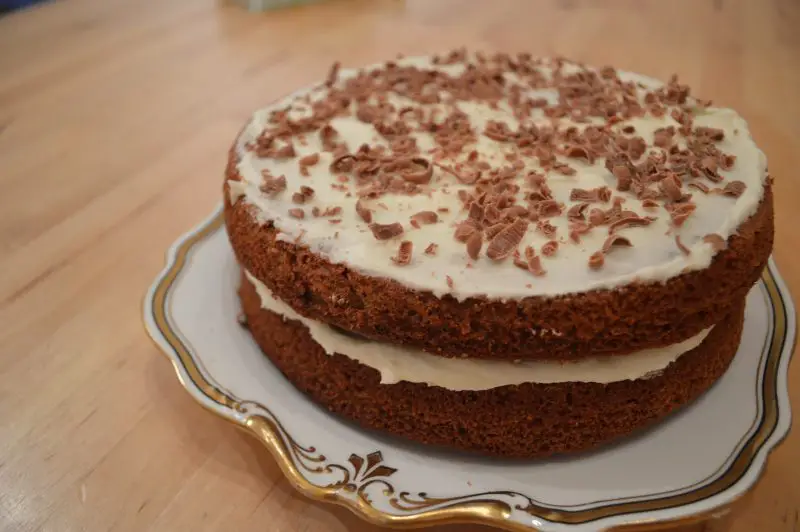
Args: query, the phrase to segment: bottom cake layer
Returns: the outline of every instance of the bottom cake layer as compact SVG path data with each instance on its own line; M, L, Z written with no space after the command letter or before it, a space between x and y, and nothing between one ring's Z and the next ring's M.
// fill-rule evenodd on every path
M602 384L589 382L527 383L478 391L454 391L426 384L403 382L381 385L379 372L340 354L329 355L314 341L305 325L264 309L254 286L243 275L239 294L249 330L262 350L294 386L331 411L364 426L426 444L497 456L529 458L588 450L630 434L652 424L699 397L726 371L738 348L743 324L744 301L724 320L715 326L700 345L681 356L657 376Z

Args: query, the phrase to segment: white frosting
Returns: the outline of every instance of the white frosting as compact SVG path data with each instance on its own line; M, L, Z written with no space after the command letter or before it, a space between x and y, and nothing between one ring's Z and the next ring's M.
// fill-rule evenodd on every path
M746 183L746 191L738 198L692 192L697 210L680 229L671 228L669 215L661 208L651 213L642 209L638 200L628 201L623 208L659 218L649 226L627 229L622 232L633 244L633 248L618 248L608 255L603 268L595 271L587 267L588 256L600 249L608 234L603 227L584 236L580 245L569 242L566 216L552 219L562 244L555 256L541 259L547 275L540 278L513 266L512 261L494 262L484 257L471 262L462 243L453 239L453 223L465 217L456 193L463 187L454 177L436 167L427 193L414 196L387 195L367 202L377 223L401 222L406 230L400 239L413 241L414 251L412 262L402 268L392 263L400 238L378 242L355 211L356 193L349 197L343 191L331 189L330 163L333 155L323 152L317 133L306 135L306 144L293 143L299 156L320 152L320 161L305 178L298 171L297 159L279 160L258 157L243 147L256 139L267 124L270 111L290 105L305 93L319 99L325 90L320 88L300 91L255 114L238 140L238 167L243 182L229 181L231 200L241 198L257 207L259 221L272 220L284 240L293 242L297 240L334 263L344 263L363 274L390 278L414 289L452 295L459 299L480 295L498 299L514 299L532 296L551 296L619 286L635 281L664 281L683 272L707 268L716 252L702 237L713 232L727 239L757 208L762 198L767 163L764 155L753 142L746 121L730 109L710 108L695 118L695 125L723 129L726 138L717 145L723 152L737 155L732 171L719 170L726 182L737 180ZM487 119L505 121L514 130L518 125L505 102L494 110L482 102L458 102L458 107L467 113L479 137L474 147L483 159L502 167L508 164L503 155L512 150L508 144L496 142L481 134ZM569 192L576 187L588 189L608 184L614 190L615 181L601 158L591 165L572 159L563 159L579 172L569 177L550 172L547 180L557 200L570 207ZM332 124L353 151L362 143L387 144L371 127L352 116L334 118ZM671 117L657 118L649 116L626 122L635 126L637 133L651 143L655 129L677 124ZM272 199L259 192L263 170L287 177L288 189ZM289 209L299 207L291 202L291 195L304 185L314 188L317 195L305 206L306 218L299 220L288 216ZM415 229L408 222L412 213L447 206L451 212L440 215L440 222ZM335 225L309 214L314 205L324 209L330 206L342 206L341 223ZM537 250L549 239L531 227L519 248L531 244ZM657 80L621 71L619 77L653 87L660 84ZM423 153L435 146L429 134L412 133ZM427 58L408 58L398 63L430 68L431 64ZM530 90L531 97L556 98L553 89ZM291 116L308 115L307 105L295 102ZM423 251L432 242L439 244L437 256L423 255ZM676 233L691 252L684 256L674 242ZM388 100L399 107L409 102L393 93ZM526 171L540 168L536 159L526 158ZM533 122L547 122L539 110L535 110ZM356 70L342 70L339 79L356 74ZM436 67L457 72L461 65Z
M513 362L470 359L447 358L426 353L420 350L366 340L344 334L321 322L309 319L298 314L289 306L275 297L267 286L245 271L246 276L256 289L261 301L262 308L280 315L286 320L298 321L306 327L314 341L318 343L329 356L338 353L380 372L382 385L403 381L433 385L452 390L483 390L509 385L516 385L528 382L539 383L584 382L606 383L652 377L660 373L680 356L698 346L710 332L710 328L682 342L662 348L644 350L627 355L584 358L576 362L534 361Z

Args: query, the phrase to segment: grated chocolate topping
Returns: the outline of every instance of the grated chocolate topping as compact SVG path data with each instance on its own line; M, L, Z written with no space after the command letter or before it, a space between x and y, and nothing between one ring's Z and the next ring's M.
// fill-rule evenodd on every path
M723 250L727 248L727 244L726 240L719 235L714 233L703 236L703 241L712 245L715 251Z
M285 176L274 177L267 173L263 173L263 183L260 187L260 190L269 196L274 196L283 191L287 188L287 182Z
M368 226L377 240L387 240L401 235L404 231L402 225L397 222L389 224L383 224L373 223Z
M496 235L490 241L486 251L487 257L496 261L505 259L515 251L525 235L528 227L528 222L522 219L518 219L504 228Z
M282 202L300 227L317 222L338 225L341 232L359 231L385 241L404 234L403 224L391 220L408 219L416 242L431 242L414 262L413 268L432 257L438 245L466 246L465 263L484 254L501 268L505 259L517 253L512 262L539 276L544 274L539 255L520 256L518 250L540 249L541 257L554 257L560 246L566 250L550 261L585 260L591 270L603 268L604 254L635 242L636 254L648 254L646 241L680 227L694 227L711 201L735 203L746 195L749 180L734 179L740 155L723 151L742 134L706 118L717 112L674 78L661 85L635 81L611 67L595 68L561 59L537 59L525 54L489 54L481 56L460 50L430 63L398 60L356 71L342 71L338 62L332 65L324 82L309 94L271 109L259 123L263 128L243 143L243 150L265 170L257 186L270 201ZM310 216L287 202L310 206ZM681 251L691 249L669 234ZM287 188L287 174L293 193L282 194ZM294 180L297 174L314 188ZM599 257L590 250L603 247ZM440 257L456 256L449 250Z
M480 251L483 243L483 237L481 233L476 231L467 239L466 246L467 252L470 257L474 260L478 259L480 255Z
M594 270L598 270L603 267L605 261L604 259L604 255L602 251L597 251L592 254L589 258L588 263L589 268Z
M556 240L551 240L546 243L542 246L541 251L542 255L549 257L555 255L558 249L559 244Z
M686 255L690 255L691 251L688 247L685 246L681 240L680 235L676 235L675 238L675 242L677 246L682 253Z
M402 241L398 249L396 256L392 257L392 261L399 266L404 266L410 264L412 257L413 245L412 241Z

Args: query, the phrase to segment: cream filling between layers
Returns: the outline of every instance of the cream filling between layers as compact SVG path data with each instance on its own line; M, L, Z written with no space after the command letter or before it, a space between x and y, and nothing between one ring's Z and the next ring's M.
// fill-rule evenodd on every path
M540 361L512 362L471 359L447 358L429 354L420 350L356 338L337 331L324 323L301 316L285 303L274 296L267 286L245 270L246 277L256 289L263 309L279 314L286 320L299 321L307 328L312 338L330 355L338 353L378 371L381 376L381 384L391 384L403 381L433 385L454 391L483 390L509 385L532 383L592 382L601 384L656 376L680 356L701 344L711 330L711 327L682 342L660 348L644 350L623 356L590 357L576 362Z

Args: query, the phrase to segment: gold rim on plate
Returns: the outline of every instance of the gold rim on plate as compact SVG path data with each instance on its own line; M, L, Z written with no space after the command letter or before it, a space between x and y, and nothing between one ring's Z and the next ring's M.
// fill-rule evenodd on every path
M727 467L716 479L693 490L676 495L641 501L625 502L584 510L561 510L540 505L526 495L510 491L497 491L446 498L432 497L424 493L396 492L389 479L396 470L383 463L380 450L363 457L352 453L347 464L331 464L313 447L303 447L292 438L265 405L235 399L206 379L188 347L170 325L166 304L170 288L186 264L189 253L196 244L223 227L224 221L221 211L217 212L200 227L179 241L167 269L163 272L145 300L145 313L149 310L157 331L175 352L175 358L160 346L154 332L146 327L151 338L171 361L181 383L189 392L192 385L214 405L246 414L252 410L265 412L248 415L240 422L202 403L211 412L233 423L263 443L273 456L289 481L306 496L344 506L371 523L398 528L459 523L487 524L513 531L532 531L538 528L509 520L514 509L529 513L533 523L538 519L564 524L582 524L608 517L669 509L698 502L721 493L735 484L748 470L756 456L778 426L778 376L788 332L788 314L784 295L777 284L772 264L765 268L762 278L774 320L771 337L766 340L767 359L761 389L764 410L757 428ZM727 513L738 499L690 516L658 521L634 520L613 530L648 531L695 524ZM400 515L383 512L374 506L366 492L367 487L378 484L392 508L413 513ZM312 474L340 472L343 478L326 486L314 485L300 470ZM507 496L527 501L526 505L512 505L504 501L490 499L491 496ZM183 381L182 370L192 383Z

